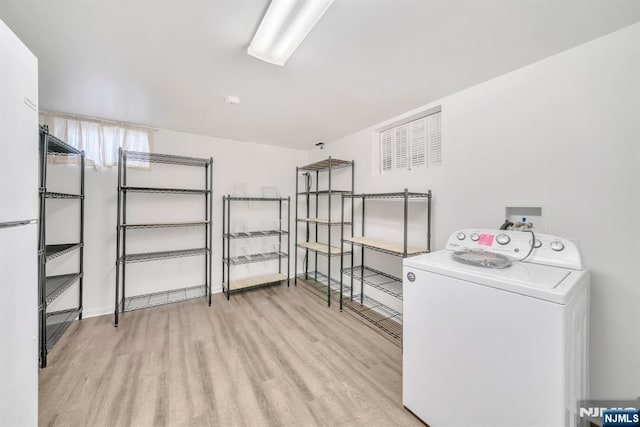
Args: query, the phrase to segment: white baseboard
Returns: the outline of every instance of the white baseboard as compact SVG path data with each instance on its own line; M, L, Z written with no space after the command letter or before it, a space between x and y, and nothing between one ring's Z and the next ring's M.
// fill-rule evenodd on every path
M96 317L109 314L113 315L114 313L114 309L113 307L109 307L107 308L83 309L83 318L89 318Z

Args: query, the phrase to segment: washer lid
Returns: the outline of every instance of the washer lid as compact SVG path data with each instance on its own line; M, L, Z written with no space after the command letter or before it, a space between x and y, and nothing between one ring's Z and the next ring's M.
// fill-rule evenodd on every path
M503 269L511 266L512 263L511 259L504 255L492 252L485 251L481 249L464 249L466 250L454 251L452 253L453 259L464 264L486 268Z
M516 261L509 267L498 269L480 267L461 263L453 259L452 251L442 250L433 253L405 259L403 264L407 267L411 267L480 284L487 286L551 301L558 303L565 303L573 292L574 284L587 272Z

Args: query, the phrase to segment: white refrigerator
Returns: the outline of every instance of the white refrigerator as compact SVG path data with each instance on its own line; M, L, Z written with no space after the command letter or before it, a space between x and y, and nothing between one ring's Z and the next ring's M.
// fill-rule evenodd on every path
M38 60L9 28L0 19L0 293L0 324L3 328L0 338L0 424L10 426L36 426L38 405L38 255L37 251L38 235L38 146L39 142L38 119Z

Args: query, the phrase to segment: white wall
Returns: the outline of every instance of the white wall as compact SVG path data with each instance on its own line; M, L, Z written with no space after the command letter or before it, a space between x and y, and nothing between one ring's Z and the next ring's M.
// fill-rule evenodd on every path
M636 224L640 190L640 23L513 72L470 88L423 107L443 106L443 166L380 177L372 159L377 157L373 130L402 118L398 117L329 144L326 150L313 152L313 158L331 156L356 160L356 191L399 191L406 187L414 191L433 189L433 249L442 249L450 232L463 227L497 228L503 221L505 202L536 202L543 205L549 233L578 240L592 276L591 313L591 388L593 398L634 398L640 395L640 319L639 300L640 227ZM402 116L411 116L419 109Z
M222 228L222 194L233 194L235 183L246 183L247 195L261 195L263 185L277 187L283 196L293 195L295 166L306 162L309 154L305 151L208 137L160 129L155 135L154 152L200 157L214 157L213 250L213 292L219 292L221 286ZM114 312L115 286L117 176L115 168L98 170L86 168L85 285L84 304L86 317ZM201 284L204 276L203 256L128 265L127 275L129 295L185 286ZM153 222L203 219L204 215L204 197L132 194L129 198L129 222ZM129 231L128 252L195 247L203 246L203 228L177 228L179 229ZM129 171L129 185L147 185L195 188L204 186L204 168L182 168L153 164L151 172ZM77 239L76 222L78 207L74 203L51 201L48 208L48 242L56 243ZM76 191L78 167L69 165L51 165L49 188L55 191ZM261 228L264 220L277 218L276 206L252 202L252 213L244 216L248 227ZM262 263L233 267L232 273L237 277L259 274L277 264ZM52 265L49 274L70 272L77 268L77 257L69 256ZM54 309L74 305L78 294L71 290L50 308ZM261 252L264 243L255 239L248 252ZM234 204L235 212L240 213L243 204ZM284 273L287 265L283 261Z

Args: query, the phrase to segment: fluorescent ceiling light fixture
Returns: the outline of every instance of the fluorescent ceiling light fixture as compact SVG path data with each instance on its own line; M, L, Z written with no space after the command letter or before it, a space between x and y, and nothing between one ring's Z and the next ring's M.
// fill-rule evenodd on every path
M332 4L334 0L272 0L253 39L247 50L248 54L267 62L278 65L283 66L289 58Z

